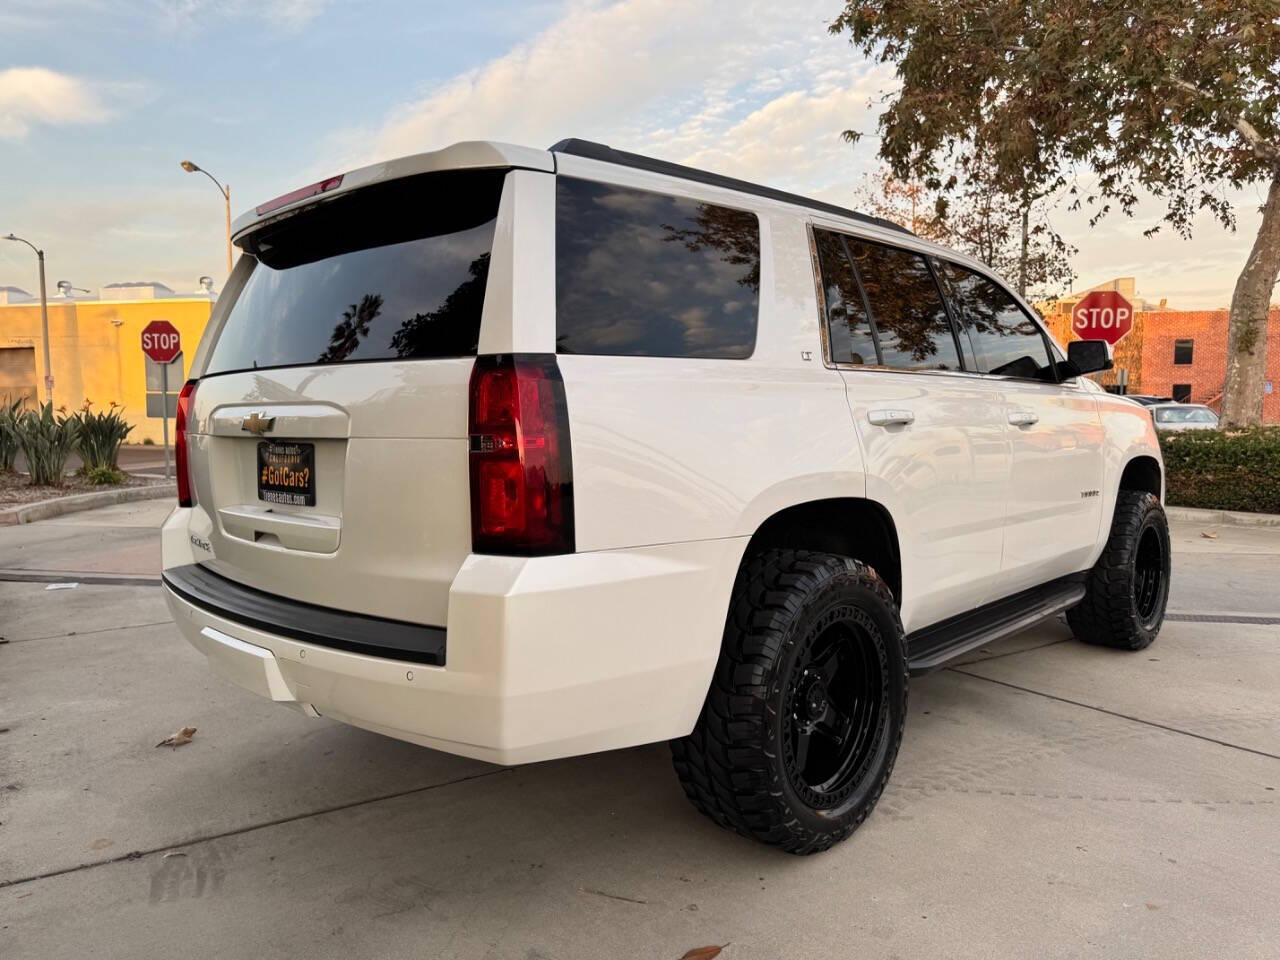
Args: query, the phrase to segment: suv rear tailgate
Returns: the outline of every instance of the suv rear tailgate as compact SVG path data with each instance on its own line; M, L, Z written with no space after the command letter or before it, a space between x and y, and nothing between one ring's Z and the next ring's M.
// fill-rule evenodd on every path
M203 562L220 575L266 593L323 607L422 624L445 625L450 583L470 550L467 405L504 170L438 172L354 191L264 226L243 239L246 251L218 305L221 317L205 356L189 419L188 456L196 503L191 522L192 538L209 544Z

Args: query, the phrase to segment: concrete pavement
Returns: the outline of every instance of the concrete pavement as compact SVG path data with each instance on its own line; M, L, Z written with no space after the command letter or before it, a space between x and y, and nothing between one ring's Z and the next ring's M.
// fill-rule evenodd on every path
M157 587L96 585L49 591L44 583L0 583L0 856L0 957L206 957L677 958L694 945L729 942L724 958L969 957L1274 957L1280 947L1280 624L1222 622L1221 611L1280 621L1280 598L1262 589L1280 575L1280 532L1219 528L1216 541L1177 526L1173 609L1208 621L1171 620L1150 650L1127 655L1083 646L1055 621L970 655L962 664L913 683L907 734L893 779L878 809L850 841L817 858L789 858L721 831L694 813L679 791L663 744L507 770L459 759L281 709L211 676L199 654L176 637ZM82 541L97 545L88 564L148 572L143 551L168 504L138 504L19 528L41 535L15 542L16 528L0 531L0 568L52 564ZM192 744L173 751L153 744L185 724L199 728Z

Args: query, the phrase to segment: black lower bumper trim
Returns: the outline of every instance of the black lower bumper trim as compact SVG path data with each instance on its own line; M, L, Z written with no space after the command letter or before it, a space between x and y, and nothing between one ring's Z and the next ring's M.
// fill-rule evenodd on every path
M163 584L179 597L208 613L260 630L310 644L374 656L439 666L445 665L446 632L443 628L348 612L283 598L244 585L215 573L200 564L190 564L163 570Z

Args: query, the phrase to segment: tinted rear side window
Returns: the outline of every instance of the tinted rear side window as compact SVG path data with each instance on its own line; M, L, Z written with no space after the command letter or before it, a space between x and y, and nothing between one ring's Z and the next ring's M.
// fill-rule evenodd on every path
M1010 294L991 279L949 262L943 262L941 267L950 285L953 302L957 305L963 331L972 344L979 372L1032 379L1054 379L1044 338L1037 324L1016 302Z
M364 189L339 197L256 232L246 243L246 251L257 259L228 313L208 362L207 374L259 368L390 359L417 359L474 355L476 350L503 171L467 171L429 174Z
M756 337L760 267L759 225L755 214L708 203L561 176L557 182L556 253L557 350L577 354L741 359L751 355Z
M837 363L876 364L878 360L874 339L860 289L840 235L815 228L814 236L818 254L826 308L832 360Z
M877 333L883 366L900 368L960 370L960 361L949 318L941 294L924 257L912 252L848 237L847 245L866 293Z

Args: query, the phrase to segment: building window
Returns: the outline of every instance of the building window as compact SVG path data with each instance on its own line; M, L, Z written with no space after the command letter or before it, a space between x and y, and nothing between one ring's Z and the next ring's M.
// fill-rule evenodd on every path
M1175 341L1174 348L1174 356L1173 363L1176 365L1190 365L1193 361L1193 357L1194 339L1180 339Z
M1186 403L1191 401L1191 384L1173 384L1171 391L1172 398L1175 402Z

